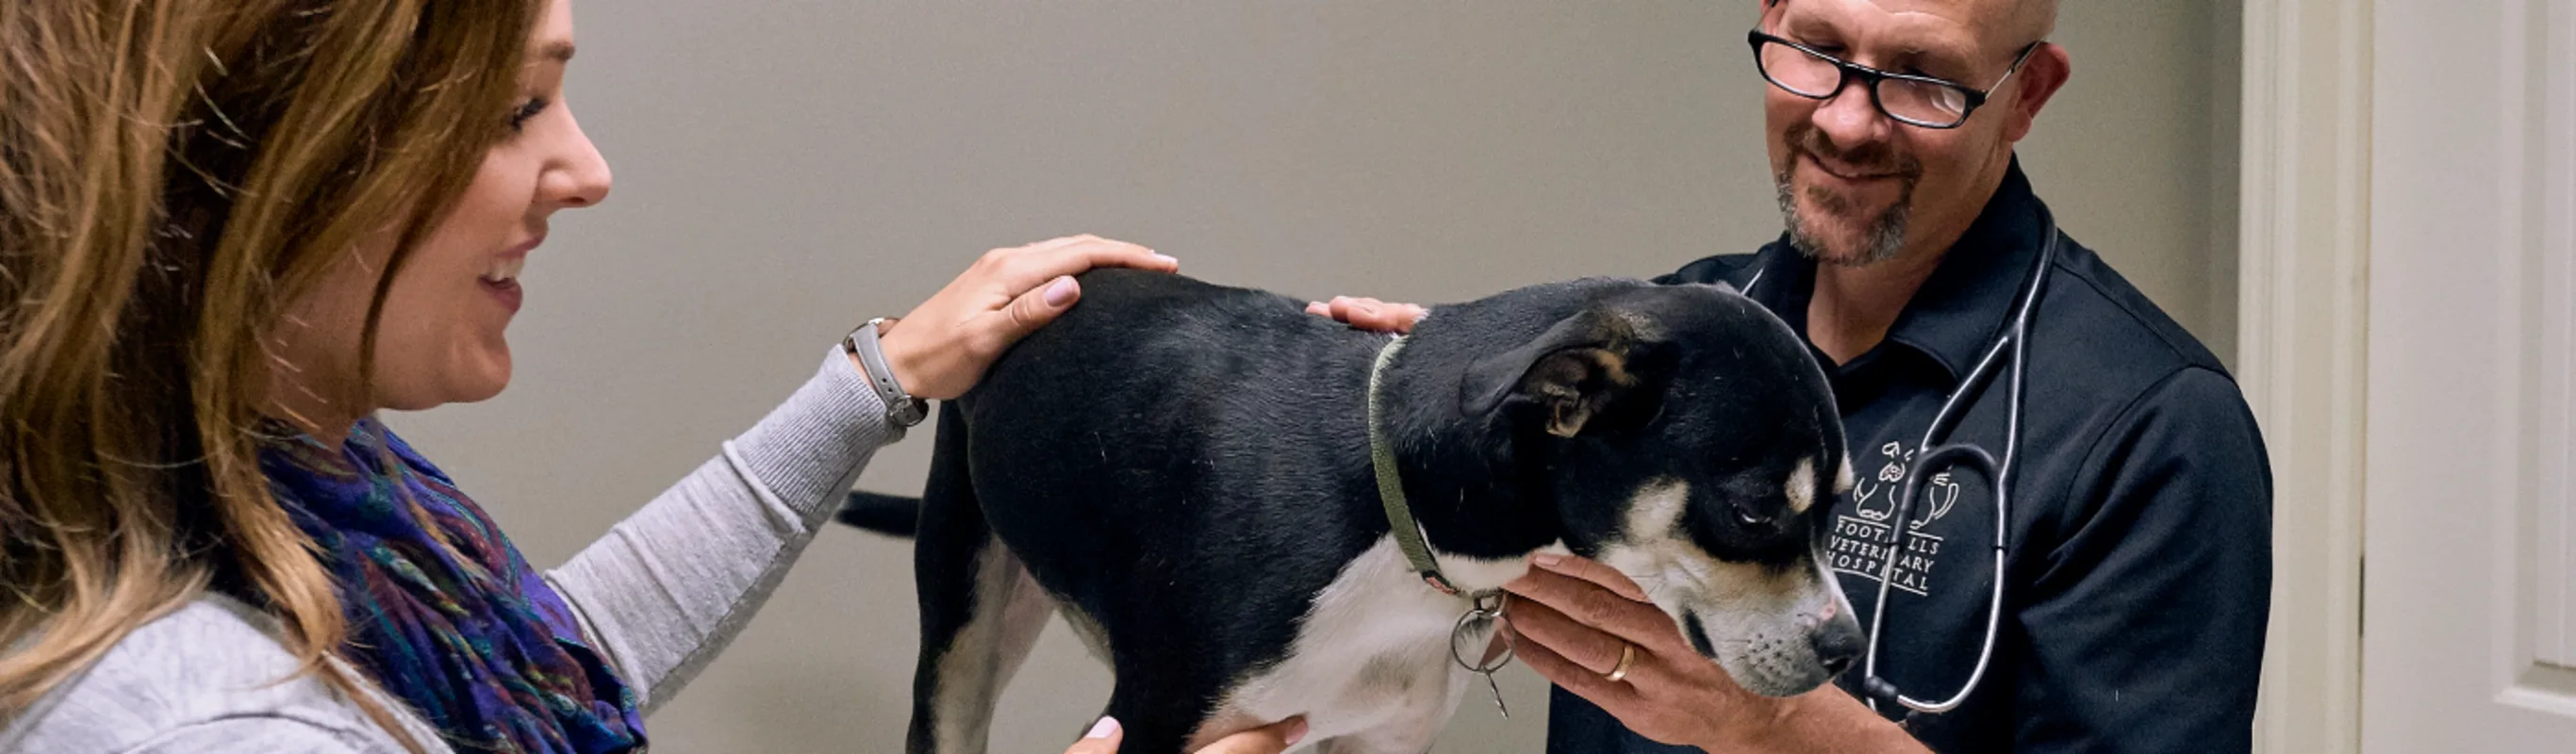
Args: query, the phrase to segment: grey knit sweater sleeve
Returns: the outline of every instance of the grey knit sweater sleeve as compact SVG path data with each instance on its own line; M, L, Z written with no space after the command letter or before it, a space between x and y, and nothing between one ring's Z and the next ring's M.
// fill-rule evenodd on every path
M757 426L723 445L722 452L548 575L631 686L642 692L648 713L673 696L736 636L840 503L868 459L890 437L883 403L849 359L836 347L816 375Z
M816 375L757 425L723 445L720 453L547 576L580 616L586 631L651 708L669 699L739 632L834 510L863 465L890 436L881 402L840 349L834 348ZM209 594L128 634L99 661L13 718L0 719L0 752L212 752L399 752L391 735L368 719L356 704L309 675L281 684L298 666L280 643L277 620L229 597ZM404 713L401 723L442 751L420 717Z

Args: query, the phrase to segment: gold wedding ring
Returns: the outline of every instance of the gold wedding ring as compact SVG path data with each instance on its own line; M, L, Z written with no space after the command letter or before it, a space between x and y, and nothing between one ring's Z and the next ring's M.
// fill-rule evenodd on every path
M1635 645L1623 642L1623 650L1620 658L1612 670L1605 675L1606 680L1612 682L1622 682L1630 670L1635 659Z

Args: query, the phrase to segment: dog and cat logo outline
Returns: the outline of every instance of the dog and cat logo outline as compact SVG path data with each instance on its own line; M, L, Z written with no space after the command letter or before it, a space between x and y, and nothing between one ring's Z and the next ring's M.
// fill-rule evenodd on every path
M1849 513L1837 512L1828 540L1829 568L1837 573L1848 574L1876 583L1889 556L1897 558L1891 588L1919 596L1929 596L1931 578L1947 540L1926 528L1950 515L1965 491L1949 470L1930 476L1917 510L1912 513L1902 553L1893 551L1896 534L1893 522L1906 473L1920 448L1909 448L1900 440L1882 444L1877 454L1883 463L1875 473L1856 481L1851 493L1853 503Z

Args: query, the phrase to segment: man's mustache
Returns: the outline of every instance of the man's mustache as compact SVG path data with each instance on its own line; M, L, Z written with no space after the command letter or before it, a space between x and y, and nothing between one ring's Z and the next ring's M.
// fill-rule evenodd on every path
M1910 182L1920 178L1923 172L1920 161L1899 152L1886 142L1871 142L1847 150L1835 144L1821 129L1805 122L1791 127L1786 135L1788 144L1796 150L1857 167L1865 174L1893 176Z

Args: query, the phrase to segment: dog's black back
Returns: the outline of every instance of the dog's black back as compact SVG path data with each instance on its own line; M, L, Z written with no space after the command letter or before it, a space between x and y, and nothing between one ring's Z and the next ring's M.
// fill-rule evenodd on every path
M1116 624L1131 612L1112 609L1092 612L1113 636L1193 633L1145 645L1222 663L1218 647L1284 644L1295 615L1258 615L1252 626L1227 623L1311 594L1336 568L1384 530L1367 467L1364 401L1366 366L1384 340L1302 312L1301 304L1276 295L1210 285L1174 276L1105 270L1083 276L1084 302L1016 347L941 426L971 428L971 472L993 528L1050 591L1081 607L1121 600L1204 615L1157 615L1135 626ZM1306 505L1248 506L1258 500L1301 500ZM1226 431L1250 425L1262 432Z
M1384 340L1302 312L1301 303L1267 293L1214 286L1175 276L1102 269L1082 276L1083 302L1015 347L969 395L942 409L940 433L970 436L966 476L991 528L1048 592L1102 629L1121 681L1109 706L1122 712L1133 751L1175 749L1210 701L1202 697L1249 666L1277 659L1293 639L1304 603L1385 528L1368 472L1363 405L1366 365ZM941 500L954 478L927 494L925 513L951 503ZM1221 427L1264 426L1268 431L1236 434ZM1283 499L1302 505L1255 505Z

